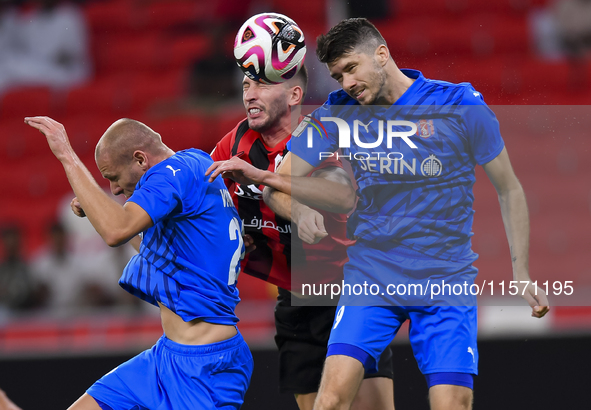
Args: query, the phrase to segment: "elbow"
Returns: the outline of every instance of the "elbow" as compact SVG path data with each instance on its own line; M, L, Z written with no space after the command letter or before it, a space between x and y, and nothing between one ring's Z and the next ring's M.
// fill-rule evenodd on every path
M270 186L265 186L263 190L263 200L268 206L270 202L273 192L275 191L274 188L268 187Z
M342 199L341 197L339 203L342 208L338 211L341 213L347 214L354 210L356 205L356 199L357 199L355 190L350 186L347 187L349 188L345 190Z
M117 247L125 243L129 240L129 236L124 234L123 232L117 232L113 231L115 232L111 232L101 235L106 244L110 247Z
M345 198L342 204L343 208L342 207L341 213L343 213L347 214L354 210L356 203L356 197L354 193L352 193L354 194Z

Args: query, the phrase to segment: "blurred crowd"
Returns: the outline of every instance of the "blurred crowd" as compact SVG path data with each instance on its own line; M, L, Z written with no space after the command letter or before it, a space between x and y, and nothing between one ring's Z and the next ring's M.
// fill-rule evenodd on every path
M65 89L88 80L92 72L88 50L88 35L86 22L80 8L77 4L55 0L35 0L29 1L5 0L0 3L0 94L17 87L35 85Z
M0 228L1 233L0 292L0 317L8 318L25 314L40 314L55 317L68 317L73 315L98 309L113 308L134 311L142 308L141 301L126 292L118 286L118 280L125 265L135 252L129 244L116 248L108 248L92 230L87 221L82 220L73 226L70 219L50 223L47 228L45 245L28 258L25 255L23 232L18 225L6 225ZM80 223L84 227L81 232L77 227Z

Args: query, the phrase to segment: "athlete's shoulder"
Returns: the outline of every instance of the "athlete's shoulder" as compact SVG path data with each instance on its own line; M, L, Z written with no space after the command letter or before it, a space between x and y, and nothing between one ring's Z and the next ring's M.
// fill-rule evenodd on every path
M430 94L437 99L436 104L443 105L484 105L485 103L482 95L480 92L476 91L472 84L468 82L454 83L446 81L430 79L424 78L424 92Z
M326 102L325 105L358 105L359 103L345 92L343 89L339 89L330 93Z
M205 152L199 149L195 148L191 148L183 150L177 151L174 155L163 161L164 162L182 163L201 162L212 162L211 156Z
M232 151L235 147L237 139L239 141L242 136L247 132L251 131L248 125L248 122L246 118L244 118L236 124L236 126L225 135L216 145L213 150L210 154L214 161L219 161L226 160L230 159L232 155Z
M204 171L213 161L210 155L199 149L193 148L175 152L175 154L150 168L143 176L140 182L148 180L157 176L163 177L165 179L174 181L179 180L184 180L193 176L200 169Z

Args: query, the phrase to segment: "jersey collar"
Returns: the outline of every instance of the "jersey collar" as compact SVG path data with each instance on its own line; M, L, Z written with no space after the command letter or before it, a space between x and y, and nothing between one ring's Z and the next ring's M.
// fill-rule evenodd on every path
M415 80L413 83L393 105L407 105L413 94L422 86L425 81L425 78L421 72L417 70L409 69L401 69L401 72L408 77Z

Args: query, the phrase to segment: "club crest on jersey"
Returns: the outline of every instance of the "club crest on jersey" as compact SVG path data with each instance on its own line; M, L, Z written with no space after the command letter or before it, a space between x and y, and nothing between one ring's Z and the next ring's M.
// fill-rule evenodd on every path
M422 138L428 138L434 135L435 131L434 127L433 120L429 120L421 119L417 124L417 131L416 135L421 137Z
M429 157L422 161L420 168L423 176L430 177L436 177L441 175L442 171L442 162L438 159L432 153Z

